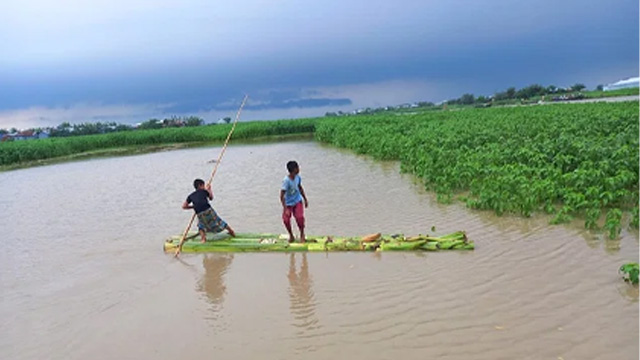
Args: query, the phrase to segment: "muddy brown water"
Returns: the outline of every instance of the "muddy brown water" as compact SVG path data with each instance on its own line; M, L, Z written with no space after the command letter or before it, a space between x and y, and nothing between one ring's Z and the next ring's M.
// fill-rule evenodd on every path
M220 148L212 147L70 163L0 173L0 231L3 249L0 253L0 359L392 359L638 359L638 288L622 283L616 269L625 261L638 261L638 232L624 230L620 240L611 241L583 230L579 224L550 227L544 215L526 219L469 210L461 204L441 205L409 176L399 174L397 163L384 163L307 141L272 144L230 146L214 182L214 207L237 231L282 233L278 192L286 160L298 159L311 206L306 212L309 234L355 235L376 232L425 233L435 224L438 235L462 229L477 243L474 252L408 253L184 254L178 262L161 251L163 239L182 230L191 214L179 208L195 177L207 177Z

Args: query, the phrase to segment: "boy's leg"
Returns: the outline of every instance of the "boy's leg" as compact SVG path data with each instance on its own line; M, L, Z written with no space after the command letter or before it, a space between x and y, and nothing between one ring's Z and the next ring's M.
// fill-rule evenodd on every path
M294 242L295 238L292 232L291 223L292 208L287 206L283 211L282 217L284 225L288 232L289 236L289 242Z
M226 224L225 228L229 234L230 235L233 237L237 236L236 235L233 229L227 224Z
M304 203L300 202L293 207L293 216L295 217L296 221L297 224L300 231L300 240L302 243L306 242L305 232L304 231L305 227L304 208L303 204Z
M206 233L203 229L199 229L199 232L201 236L201 242L204 243L206 242Z

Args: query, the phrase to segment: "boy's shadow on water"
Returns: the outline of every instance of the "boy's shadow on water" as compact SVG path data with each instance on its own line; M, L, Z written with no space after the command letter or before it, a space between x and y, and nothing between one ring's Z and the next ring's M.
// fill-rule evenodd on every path
M294 316L291 324L297 331L296 336L308 335L308 332L319 329L319 321L316 315L314 293L312 288L313 284L306 253L290 253L289 258L289 266L287 275L289 286L290 312ZM213 313L219 313L222 308L227 290L224 280L224 277L234 258L234 254L203 254L203 260L204 273L197 285L197 290L205 294L208 301L212 306ZM296 257L301 257L299 270L296 261Z
M226 293L226 286L224 282L224 276L233 260L233 254L205 254L203 257L203 266L205 271L201 279L198 284L198 290L204 293L211 304L214 305L214 311L217 311L221 309Z
M320 328L319 322L315 313L315 304L314 293L312 288L313 282L309 272L309 267L306 253L296 254L292 252L289 256L289 270L287 276L289 283L290 310L293 317L293 321L292 325L298 330L297 335L303 335L308 331ZM297 254L302 257L299 271L297 271L296 260Z

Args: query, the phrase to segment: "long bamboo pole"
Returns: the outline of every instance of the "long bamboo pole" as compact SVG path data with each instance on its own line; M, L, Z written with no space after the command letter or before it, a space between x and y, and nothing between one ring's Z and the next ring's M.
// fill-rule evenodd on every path
M246 94L237 112L232 128L228 134L218 158L216 162L211 175L207 183L209 185L211 184L217 171L218 167L223 156L226 150L227 146L232 134L235 129L242 110L248 98ZM179 244L176 251L175 256L176 257L180 254L183 244L196 216L195 212L194 212L182 236Z

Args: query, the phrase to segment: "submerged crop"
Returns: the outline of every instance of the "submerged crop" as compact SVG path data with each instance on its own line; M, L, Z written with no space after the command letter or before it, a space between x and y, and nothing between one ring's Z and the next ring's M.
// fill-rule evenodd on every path
M380 115L325 119L317 124L315 137L319 140L385 160L400 160L402 171L415 174L423 180L427 189L435 191L440 201L450 201L457 193L466 192L464 199L470 208L493 210L498 214L515 213L527 217L537 211L553 214L552 223L567 222L575 216L584 217L586 228L595 229L605 228L610 237L618 237L624 213L631 213L630 226L638 227L638 102L601 103L448 111L399 116L395 115Z

